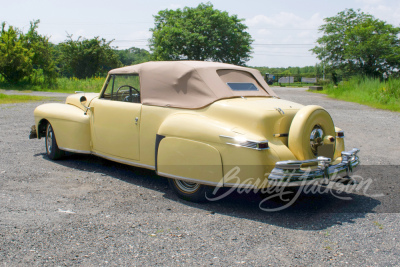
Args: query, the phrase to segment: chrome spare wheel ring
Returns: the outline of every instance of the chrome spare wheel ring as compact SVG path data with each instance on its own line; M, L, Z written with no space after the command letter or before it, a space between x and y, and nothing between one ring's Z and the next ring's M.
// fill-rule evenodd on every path
M47 147L48 153L51 153L52 151L52 144L53 134L51 125L49 125L47 129L46 143Z
M200 186L201 185L196 183L179 180L175 180L175 183L180 190L186 193L191 193L196 192L199 188Z
M319 125L315 125L312 131L311 132L310 139L310 143L311 149L315 156L317 156L318 152L318 147L322 145L323 145L324 134L323 130Z

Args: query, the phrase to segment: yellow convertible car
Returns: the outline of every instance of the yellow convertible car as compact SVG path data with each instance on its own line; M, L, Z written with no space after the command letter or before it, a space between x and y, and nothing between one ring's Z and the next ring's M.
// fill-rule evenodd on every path
M193 201L203 201L211 187L232 187L261 189L276 185L285 186L297 185L321 180L350 179L350 175L359 164L358 149L345 151L343 131L335 126L328 112L320 106L312 105L306 106L280 99L269 87L257 70L223 63L188 61L150 62L111 70L100 93L77 93L66 98L65 104L53 103L40 105L34 110L35 124L31 131L31 138L45 138L46 151L49 158L55 160L61 158L65 151L96 155L116 162L155 170L158 175L168 177L170 185L179 197Z

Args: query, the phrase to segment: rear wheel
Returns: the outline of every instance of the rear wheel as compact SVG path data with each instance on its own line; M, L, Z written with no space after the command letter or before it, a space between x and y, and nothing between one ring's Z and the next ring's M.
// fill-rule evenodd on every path
M46 152L48 157L53 160L56 160L60 158L64 155L64 151L63 151L59 149L57 144L55 135L52 127L50 123L48 123L46 130L45 145L46 143Z
M206 199L206 194L210 192L211 192L212 188L208 186L192 182L185 181L176 179L169 179L169 184L173 191L182 199L194 202L204 202L208 199Z

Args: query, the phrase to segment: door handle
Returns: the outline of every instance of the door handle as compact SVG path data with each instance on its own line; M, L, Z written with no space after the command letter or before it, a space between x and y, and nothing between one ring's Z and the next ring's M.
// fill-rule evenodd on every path
M135 125L139 124L138 123L139 118L137 116L135 119Z

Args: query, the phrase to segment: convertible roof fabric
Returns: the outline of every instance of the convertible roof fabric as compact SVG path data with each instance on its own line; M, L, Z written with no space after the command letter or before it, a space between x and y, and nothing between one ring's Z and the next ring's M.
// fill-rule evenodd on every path
M111 70L108 74L138 74L140 78L140 82L141 100L143 105L164 106L182 108L195 109L204 107L218 100L235 97L263 96L267 97L276 95L269 87L258 70L229 64L212 62L196 61L155 61ZM248 91L234 91L226 84L230 82L233 83L252 83L256 86L258 90Z

